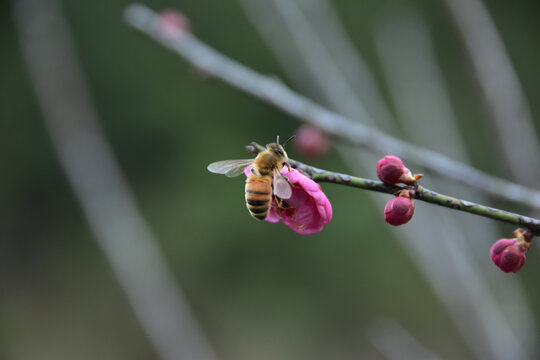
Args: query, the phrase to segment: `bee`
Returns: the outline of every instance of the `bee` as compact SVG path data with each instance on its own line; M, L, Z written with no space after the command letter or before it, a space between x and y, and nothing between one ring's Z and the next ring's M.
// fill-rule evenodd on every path
M276 143L271 143L266 145L266 149L262 151L253 159L231 160L225 160L212 163L207 167L210 172L219 174L223 174L228 177L235 177L243 174L246 167L252 165L251 173L246 181L245 190L245 195L246 205L251 215L258 220L264 220L269 212L273 196L278 198L278 204L283 204L283 199L289 199L293 193L288 179L281 174L281 170L285 165L290 169L287 154L284 149L284 145L294 137L289 138L283 145L279 145L279 135Z

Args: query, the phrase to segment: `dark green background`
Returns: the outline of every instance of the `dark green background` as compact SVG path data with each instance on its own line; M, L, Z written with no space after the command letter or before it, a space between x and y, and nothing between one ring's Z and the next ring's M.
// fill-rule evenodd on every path
M443 308L382 220L382 209L374 206L363 191L329 185L323 187L334 208L334 218L321 234L300 237L282 225L252 221L243 202L243 179L229 179L208 173L205 165L216 160L248 157L242 146L252 141L271 142L278 134L284 139L294 132L299 122L217 81L204 80L183 61L122 23L122 11L129 1L64 1L64 10L73 33L79 57L102 124L144 214L156 234L177 279L208 336L223 359L348 359L381 357L365 338L371 324L382 316L394 317L418 339L445 358L472 358ZM0 262L2 290L0 297L0 359L156 359L104 257L93 238L56 159L18 47L9 5L3 1L0 6ZM491 132L463 45L444 5L438 1L419 0L411 3L424 15L434 37L437 53L475 166L501 176L506 176L490 141L477 141ZM191 19L194 34L218 50L260 72L285 78L275 58L251 26L236 1L194 0L186 1L145 1L152 9L179 8ZM540 65L540 4L536 1L486 1L501 32L526 93L535 119L539 119ZM371 34L374 17L398 1L370 1L334 0L350 35L378 77L379 67ZM539 321L540 294L536 275L540 270L539 253L534 249L519 276L525 284ZM314 165L347 173L348 169L334 152ZM509 234L513 227L501 225L501 236ZM492 204L519 211L507 204ZM292 149L288 155L301 159Z

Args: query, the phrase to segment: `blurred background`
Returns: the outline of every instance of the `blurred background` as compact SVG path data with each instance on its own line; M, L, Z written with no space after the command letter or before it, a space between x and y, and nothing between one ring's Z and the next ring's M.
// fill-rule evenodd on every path
M96 115L143 216L153 232L172 274L219 359L482 359L539 358L540 291L536 275L540 270L540 251L533 245L524 268L517 275L504 274L489 261L489 247L498 238L511 236L512 226L418 202L414 219L396 230L384 222L382 210L389 196L323 183L323 189L333 205L334 218L319 235L299 236L283 225L254 222L245 207L243 178L230 179L207 172L206 165L217 160L251 157L243 148L252 141L266 143L292 136L301 124L276 109L198 72L165 48L124 24L123 11L130 1L117 0L104 2L63 0L58 8L73 42L74 60L80 66ZM538 188L538 130L540 115L540 46L540 5L537 1L367 0L243 0L235 1L187 0L168 1L148 0L144 4L155 10L177 8L190 19L193 33L215 49L263 74L274 75L294 89L337 112L500 177ZM15 2L0 2L0 359L160 359L143 331L60 166L36 93L21 44L25 16L33 13L30 6L14 15ZM312 159L293 145L287 149L290 157L324 168L375 179L375 161L384 154L353 148L335 138L330 151ZM515 203L500 201L431 174L419 164L407 163L414 172L425 174L425 186L450 195L533 216L539 213Z

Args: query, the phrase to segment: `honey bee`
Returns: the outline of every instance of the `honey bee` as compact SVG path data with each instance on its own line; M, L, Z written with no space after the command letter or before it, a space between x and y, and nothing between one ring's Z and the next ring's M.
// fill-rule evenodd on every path
M278 203L281 204L283 199L289 199L293 193L288 179L281 174L281 169L285 166L290 167L287 154L284 149L284 145L294 137L289 138L283 145L279 145L279 135L276 143L271 143L266 145L266 150L262 151L254 159L230 160L225 160L212 163L207 167L209 171L214 173L223 174L228 177L235 177L243 174L246 167L252 165L251 173L246 181L245 190L245 195L246 205L251 215L258 220L264 220L269 212L273 195L277 197Z

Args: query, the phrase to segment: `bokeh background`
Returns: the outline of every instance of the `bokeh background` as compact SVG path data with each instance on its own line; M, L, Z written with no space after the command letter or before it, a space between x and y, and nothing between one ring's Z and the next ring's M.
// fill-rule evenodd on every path
M499 237L509 237L513 227L420 203L409 227L431 227L428 252L412 250L415 231L393 231L383 220L382 209L387 196L329 184L322 186L333 206L334 219L319 235L299 236L281 224L260 223L250 218L243 201L243 180L209 174L206 164L218 160L250 157L243 147L251 141L265 143L294 134L300 123L277 110L215 80L206 78L177 56L126 25L121 14L130 1L60 1L73 38L79 60L102 125L143 214L156 235L177 281L220 359L399 359L415 353L449 359L493 358L468 342L461 316L475 318L485 300L493 303L499 315L491 325L527 334L526 357L537 358L540 293L536 275L540 270L540 255L533 245L526 266L516 275L503 274L489 261L489 247ZM21 52L9 2L0 2L0 359L158 359L136 319L102 251L98 247L57 160ZM445 1L337 0L331 1L356 49L364 59L393 117L402 121L384 129L404 139L411 134L395 95L409 90L392 85L393 75L383 54L393 54L383 36L404 17L423 24L453 112L453 125L462 136L463 147L455 151L467 154L474 167L504 178L511 178L464 43ZM313 87L308 76L290 76L305 73L299 61L284 64L254 25L253 6L246 13L245 1L180 0L174 1L149 0L144 3L155 10L178 8L190 18L194 34L211 46L261 73L271 74L315 100L340 111ZM536 130L540 120L540 46L540 4L534 0L514 2L491 0L484 2L500 33L530 106ZM291 146L288 155L319 167L375 178L375 163L360 170L341 155L354 151L336 140L334 149L322 159L305 159ZM530 208L483 197L478 193L434 179L431 188L443 192L534 216ZM449 239L461 244L461 252L474 266L469 290L453 287L451 274L463 270L462 258L435 249ZM434 220L421 224L422 213L456 217L455 233ZM433 150L455 155L438 147L447 137L440 133L422 133L421 128L413 131L431 142ZM477 335L496 349L484 322ZM391 57L406 68L416 65L399 59L400 50ZM291 40L275 29L274 42ZM280 28L280 21L270 11L266 16ZM444 295L452 293L458 298L450 306ZM401 83L416 89L415 77ZM417 104L413 95L408 106L421 107L431 104ZM474 291L478 282L489 291ZM538 179L526 179L522 182L535 185ZM315 27L324 33L324 20Z

